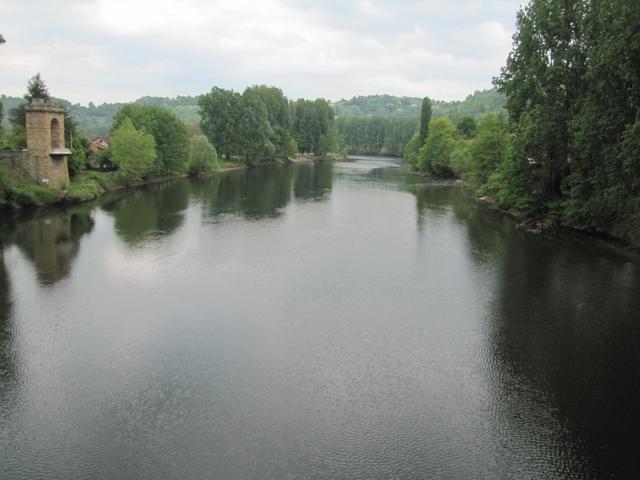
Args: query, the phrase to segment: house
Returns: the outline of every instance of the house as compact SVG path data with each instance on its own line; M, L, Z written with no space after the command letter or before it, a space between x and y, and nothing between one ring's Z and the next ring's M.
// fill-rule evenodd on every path
M93 152L100 153L100 152L108 149L109 148L109 144L105 138L100 136L98 136L91 141L90 147Z

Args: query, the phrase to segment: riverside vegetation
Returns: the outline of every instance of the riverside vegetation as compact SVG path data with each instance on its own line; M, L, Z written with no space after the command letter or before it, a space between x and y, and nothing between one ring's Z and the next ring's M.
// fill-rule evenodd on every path
M640 3L634 0L616 0L565 2L554 0L534 0L518 12L514 46L503 69L494 81L498 91L506 96L505 114L492 113L480 120L476 130L471 121L455 123L446 118L431 118L431 101L424 99L419 129L405 148L405 157L419 171L442 177L458 177L466 180L474 194L533 220L537 229L562 225L614 237L636 247L640 246L640 72L637 67L640 63Z
M62 193L36 184L19 173L0 166L0 207L35 206L58 202L74 202L92 199L105 192L123 186L179 175L199 175L230 166L255 166L262 163L276 161L287 161L299 152L312 154L319 159L337 151L339 145L332 108L325 99L291 101L276 87L252 86L241 93L215 88L200 97L200 124L188 126L168 109L155 105L128 104L121 107L113 118L110 130L112 141L111 147L96 157L90 149L89 138L78 131L71 115L65 114L65 127L72 144L72 154L69 158L69 170L72 182L67 191ZM0 147L18 150L26 147L25 124L25 106L34 98L52 100L44 82L39 74L30 80L22 103L10 110L11 131L5 136L0 133ZM218 149L223 159L218 159Z

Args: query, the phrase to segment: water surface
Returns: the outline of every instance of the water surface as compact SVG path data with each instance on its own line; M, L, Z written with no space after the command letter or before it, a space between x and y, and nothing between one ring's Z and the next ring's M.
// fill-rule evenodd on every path
M361 158L345 163L322 163L240 171L200 180L179 180L113 195L92 206L33 214L0 228L0 479L303 478L588 479L637 477L640 468L637 437L640 429L640 265L638 260L577 237L544 238L517 231L510 220L473 204L458 185L413 177L393 160Z

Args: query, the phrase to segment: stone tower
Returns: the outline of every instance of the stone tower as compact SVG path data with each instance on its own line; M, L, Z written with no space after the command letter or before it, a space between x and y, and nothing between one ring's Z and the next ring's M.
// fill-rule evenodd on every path
M27 173L39 183L60 189L66 188L70 183L68 170L67 157L72 152L65 147L64 116L64 109L41 99L34 98L26 110L27 161L26 166Z

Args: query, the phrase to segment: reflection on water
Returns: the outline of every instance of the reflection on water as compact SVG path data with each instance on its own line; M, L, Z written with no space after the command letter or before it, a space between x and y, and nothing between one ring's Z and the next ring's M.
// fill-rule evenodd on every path
M8 228L4 228L1 233L3 249L11 245L16 245L27 257L33 263L40 282L45 285L50 285L68 276L70 272L72 261L77 254L81 237L86 234L90 233L93 227L93 221L88 211L81 208L67 211L44 214L39 214L33 218L20 221Z
M640 262L576 237L541 238L517 231L509 219L471 203L459 185L412 176L397 160L362 157L349 162L253 169L193 180L182 179L111 195L94 206L28 216L0 230L0 478L207 478L213 470L221 478L634 478L640 467L633 438L640 429Z

